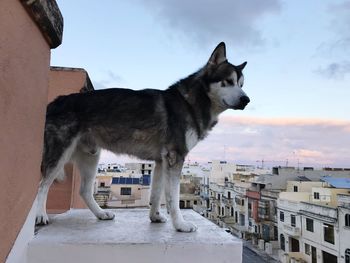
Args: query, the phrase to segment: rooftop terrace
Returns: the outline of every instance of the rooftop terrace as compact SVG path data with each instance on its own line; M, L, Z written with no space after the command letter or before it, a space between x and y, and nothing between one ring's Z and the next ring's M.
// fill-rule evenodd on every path
M83 262L87 263L100 261L119 262L155 262L242 262L242 242L192 210L182 210L185 219L193 222L199 227L196 233L184 233L176 232L172 226L170 220L164 224L151 224L148 217L149 209L123 209L113 210L117 213L114 221L98 221L89 210L71 210L63 214L52 216L50 225L40 228L28 247L28 263L35 263L48 262L55 263Z

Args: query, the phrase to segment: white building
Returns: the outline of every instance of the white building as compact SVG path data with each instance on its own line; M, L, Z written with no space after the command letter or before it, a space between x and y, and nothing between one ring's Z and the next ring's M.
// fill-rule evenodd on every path
M346 222L348 217L350 222L350 213L347 217L349 210L348 196L350 185L343 184L341 189L333 186L328 179L323 182L288 182L287 188L290 192L281 192L278 201L278 224L280 249L280 258L282 262L300 262L323 263L336 263L343 262L350 246L350 236L346 224L350 224ZM342 204L339 200L343 200Z
M338 194L338 207L339 229L339 256L340 262L350 263L350 194Z

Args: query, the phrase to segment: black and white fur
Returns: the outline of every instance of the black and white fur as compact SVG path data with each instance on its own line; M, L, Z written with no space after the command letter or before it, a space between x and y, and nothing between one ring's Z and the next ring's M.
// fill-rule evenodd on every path
M160 211L160 203L161 193L165 190L167 209L176 230L184 232L192 232L198 228L192 223L184 220L179 208L179 195L180 175L184 160L189 151L201 140L205 138L208 133L217 122L219 114L228 109L243 110L249 102L249 98L242 89L244 79L242 72L246 62L236 67L227 61L225 43L220 43L215 49L206 65L198 71L188 77L181 80L164 91L149 89L137 91L126 89L115 88L61 96L48 105L47 109L42 166L42 180L40 184L38 195L38 208L36 218L36 224L47 224L46 204L47 194L50 186L54 180L64 177L64 165L69 162L74 162L80 170L81 180L80 194L89 208L98 219L109 220L114 218L114 213L100 208L93 198L93 184L95 177L101 149L106 149L117 154L123 153L135 156L141 159L155 161L155 167L151 185L150 208L149 218L153 222L164 222L168 219Z

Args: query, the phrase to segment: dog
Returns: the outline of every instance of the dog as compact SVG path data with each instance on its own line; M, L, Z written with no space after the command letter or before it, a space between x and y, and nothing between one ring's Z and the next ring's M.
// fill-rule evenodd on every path
M93 198L93 186L101 149L106 149L117 154L128 154L142 159L156 161L151 184L150 207L149 217L151 222L161 223L166 222L167 218L160 210L160 198L165 189L166 206L175 230L182 232L193 232L198 228L193 223L184 220L179 208L179 196L180 176L185 157L195 145L206 137L208 133L217 123L219 114L228 109L243 110L251 100L242 89L244 79L242 71L248 62L235 66L227 61L225 43L221 42L213 51L207 63L201 69L176 83L165 90L148 89L136 91L128 89L114 88L60 96L47 106L43 155L41 167L42 177L38 192L38 207L36 218L36 225L48 224L48 217L46 211L46 201L49 188L55 179L64 178L64 165L69 162L75 163L80 171L81 179L80 194L88 207L97 218L103 220L112 220L116 216L113 212L101 209Z

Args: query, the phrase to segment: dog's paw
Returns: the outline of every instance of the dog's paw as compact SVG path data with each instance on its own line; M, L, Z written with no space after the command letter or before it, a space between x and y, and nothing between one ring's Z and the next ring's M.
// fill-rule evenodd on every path
M113 220L115 218L115 214L113 212L109 211L104 211L100 213L96 216L101 220Z
M195 232L197 230L197 226L194 224L188 221L183 221L174 225L175 229L180 232Z
M35 225L39 226L42 225L46 225L50 222L49 221L47 214L45 213L46 212L42 213L36 215Z
M150 219L152 223L165 223L167 221L167 217L161 213L159 212L157 212L155 213L151 215L150 214Z

